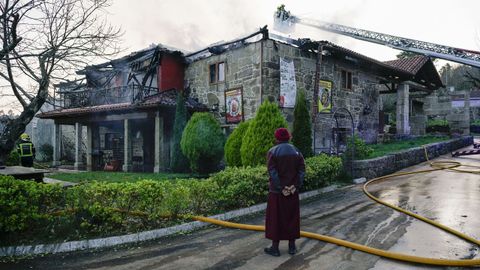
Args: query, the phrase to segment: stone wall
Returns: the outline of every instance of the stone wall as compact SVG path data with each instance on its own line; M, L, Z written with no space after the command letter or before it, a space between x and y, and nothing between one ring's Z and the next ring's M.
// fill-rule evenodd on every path
M410 149L390 154L385 156L372 159L354 161L354 178L365 177L371 179L396 172L407 167L426 161L425 152L423 146ZM431 159L469 145L473 144L473 136L464 136L464 137L453 139L448 141L430 144L426 145L426 147L429 159Z
M448 93L444 91L435 92L425 98L425 113L429 119L439 119L448 120L451 131L455 133L459 133L465 135L469 134L471 112L468 100L469 100L469 91L460 91ZM464 97L467 101L464 108L452 108L452 95Z
M451 97L447 95L440 91L434 91L434 92L426 97L425 96L424 110L426 115L429 116L437 116L446 119L447 115L450 113L451 109Z
M225 109L225 99L224 94L225 90L241 87L243 90L243 110L245 120L252 118L260 104L260 84L261 80L260 75L260 66L261 42L256 42L237 49L233 49L219 55L214 55L194 62L189 65L185 72L185 78L191 90L191 96L198 99L201 103L207 104L211 106L215 99L219 105L219 112L216 116L221 123L225 125L225 119L224 115ZM209 82L209 65L220 62L225 62L225 81L213 84Z
M425 115L412 115L414 116L410 116L410 122L411 134L414 135L425 135L426 133L426 126L427 116Z

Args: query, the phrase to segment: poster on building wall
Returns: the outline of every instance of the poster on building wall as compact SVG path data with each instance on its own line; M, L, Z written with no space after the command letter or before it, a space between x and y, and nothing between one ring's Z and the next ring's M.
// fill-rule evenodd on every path
M280 106L286 108L293 108L295 104L296 94L296 86L295 71L294 64L293 60L285 58L280 58Z
M318 103L318 112L327 113L331 112L332 108L332 82L330 81L323 80L319 80L319 84Z
M242 89L240 88L235 88L237 89L226 90L225 93L225 99L226 119L226 123L237 123L242 121L243 119L243 110L242 93Z

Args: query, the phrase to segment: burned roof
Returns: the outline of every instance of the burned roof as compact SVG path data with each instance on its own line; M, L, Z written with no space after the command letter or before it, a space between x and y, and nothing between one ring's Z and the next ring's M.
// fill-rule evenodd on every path
M320 46L326 51L328 51L328 57L332 57L344 61L353 63L364 69L384 78L393 83L399 83L405 81L413 81L418 89L431 91L443 86L439 75L430 59L423 56L417 58L404 60L400 62L394 61L383 62L361 54L346 48L339 46L328 41L314 41L307 38L299 39L295 39L275 34L269 33L266 26L251 34L232 41L222 43L211 46L185 56L189 62L194 61L214 55L221 54L226 51L234 49L250 44L249 40L253 38L261 35L261 39L269 39L286 43L288 45L297 47L303 50L311 51L317 53ZM258 41L258 37L255 41L254 42Z
M352 62L363 68L381 76L393 82L398 83L404 81L411 81L420 86L414 86L421 89L430 91L435 90L443 86L440 76L433 63L429 57L423 56L418 56L390 61L382 62L351 50L337 45L327 41L313 41L307 38L295 40L276 35L271 35L280 40L298 47L302 49L317 52L321 48L326 51L329 56L340 60Z
M178 92L174 88L145 98L141 103L130 103L128 102L124 103L108 104L84 107L64 109L58 109L38 114L37 117L45 119L56 119L61 118L83 116L97 113L112 112L112 113L117 112L144 110L152 109L160 107L168 107L172 108L176 106L176 99ZM190 97L186 99L186 106L191 111L208 111L207 106Z
M249 40L253 38L257 42L257 36L261 35L261 39L265 39L268 38L268 30L266 25L257 31L240 38L235 39L230 41L217 43L211 45L205 48L192 53L186 54L185 57L187 61L191 62L208 57L212 55L217 55L225 52L225 51L234 49L242 47L250 43Z
M155 53L159 51L165 53L178 56L183 57L183 52L180 50L175 48L171 48L161 44L156 45L152 45L149 47L142 50L136 51L129 54L125 56L111 60L107 62L95 65L87 66L82 70L77 71L77 74L81 75L86 73L87 71L92 69L97 70L104 68L121 66L131 62L140 61L150 58L152 58Z
M360 59L366 63L365 67L370 67L373 63L378 69L387 70L387 75L393 73L396 75L410 76L407 72L396 68L374 59L353 51L326 41L313 41L307 38L299 39L294 39L274 34L268 32L267 26L264 26L257 31L251 34L231 41L213 45L193 53L188 54L185 56L190 62L205 58L214 55L220 54L226 51L238 48L250 44L249 39L251 39L261 35L261 39L269 39L284 42L289 45L298 47L303 50L308 50L315 51L318 49L318 45L321 44L325 49L329 49L333 52L340 53L351 56L349 59L347 56L347 60L354 61L351 57ZM254 39L256 42L258 39Z
M304 50L308 50L317 53L320 47L325 52L328 57L332 57L344 61L353 63L365 69L387 78L396 79L402 79L411 76L408 72L380 61L343 47L327 41L314 41L307 38L294 40L288 39L286 40Z

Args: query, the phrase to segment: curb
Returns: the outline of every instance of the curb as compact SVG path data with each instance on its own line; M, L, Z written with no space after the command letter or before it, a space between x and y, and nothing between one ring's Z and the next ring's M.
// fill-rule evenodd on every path
M208 226L211 224L195 221L170 227L131 234L111 237L85 240L65 242L63 243L14 246L4 247L0 247L0 257L13 256L19 256L45 254L51 254L76 251L89 249L111 247L116 245L133 243L156 239L162 237L172 235L181 232L185 232ZM246 208L236 210L209 217L221 220L227 220L259 212L266 209L266 203L262 203ZM320 194L333 191L337 189L338 185L333 185L324 188L300 194L300 200L302 200L316 196Z
M59 184L63 186L61 187L70 187L76 185L78 185L78 183L69 182L60 180L47 177L44 177L43 180L44 183L55 184Z

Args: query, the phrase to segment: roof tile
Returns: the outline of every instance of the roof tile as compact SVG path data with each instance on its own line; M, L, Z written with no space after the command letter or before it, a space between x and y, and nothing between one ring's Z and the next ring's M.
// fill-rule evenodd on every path
M429 59L429 57L422 55L419 55L411 57L398 59L389 61L385 61L384 63L395 68L399 69L412 74L413 75L415 75L423 66Z

